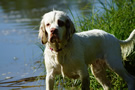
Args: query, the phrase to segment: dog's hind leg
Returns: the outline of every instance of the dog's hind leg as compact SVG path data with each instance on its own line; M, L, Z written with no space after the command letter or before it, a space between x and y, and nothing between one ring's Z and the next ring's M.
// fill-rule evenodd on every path
M127 72L123 65L122 60L120 55L115 55L117 54L113 55L115 54L109 56L109 54L106 59L107 59L106 62L108 66L109 67L120 76L126 81L128 86L128 90L135 90L135 79L132 75Z
M101 59L97 60L93 63L91 65L91 69L92 73L95 77L97 81L101 84L104 89L104 90L108 90L111 89L111 84L108 78L107 79L106 65L105 61L103 60L99 60Z

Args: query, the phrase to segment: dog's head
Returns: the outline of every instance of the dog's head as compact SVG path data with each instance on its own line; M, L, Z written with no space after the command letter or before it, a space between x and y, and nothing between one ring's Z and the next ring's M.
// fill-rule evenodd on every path
M67 14L61 11L52 11L48 13L47 13L44 15L42 21L41 19L41 23L39 31L39 37L40 37L43 44L46 44L47 42L54 43L60 43L64 41L65 40L69 40L75 31L74 25L73 24L69 17L68 18Z

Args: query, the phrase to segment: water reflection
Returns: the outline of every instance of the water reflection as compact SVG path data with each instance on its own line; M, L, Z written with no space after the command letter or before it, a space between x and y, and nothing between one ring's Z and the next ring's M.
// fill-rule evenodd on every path
M41 1L35 0L1 0L0 3L1 8L3 11L3 12L7 14L8 18L12 19L19 18L25 18L25 19L21 21L25 21L26 19L26 22L30 20L31 19L37 21L37 19L41 19L40 18L44 13L54 9L62 10L67 12L69 7L72 11L73 12L80 12L80 10L84 9L83 12L84 14L86 10L87 14L89 10L90 12L90 7L92 7L92 4L90 4L94 2L87 0L58 0L60 1L54 0L39 0ZM35 23L36 25L38 24L36 23Z
M0 0L0 56L1 60L0 67L0 88L1 90L5 90L9 89L16 90L21 89L20 85L27 86L35 86L44 85L44 81L40 81L25 83L28 81L26 81L22 83L21 84L16 81L21 80L23 80L27 78L28 79L27 77L35 77L41 75L45 75L44 70L44 66L38 67L42 64L40 63L36 63L35 65L35 62L42 62L43 57L42 56L42 52L38 46L35 43L39 42L37 38L38 30L41 18L41 16L45 13L54 9L61 10L62 10L68 13L71 18L72 18L68 8L70 8L72 12L75 17L81 14L88 15L92 14L90 9L93 7L95 0L58 0L60 1L54 0ZM10 82L13 81L17 83L3 83L6 82ZM43 86L42 89L40 86L40 90L44 90ZM33 88L29 88L29 90L33 90ZM39 87L36 87L37 90L39 90ZM8 89L7 87L3 86L8 86ZM27 90L25 86L25 90ZM78 15L75 14L77 13Z

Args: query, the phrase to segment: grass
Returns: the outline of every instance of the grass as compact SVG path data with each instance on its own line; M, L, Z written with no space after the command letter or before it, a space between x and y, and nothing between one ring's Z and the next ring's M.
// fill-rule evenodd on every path
M101 3L103 7L101 8L105 11L103 13L102 12L94 12L96 10L93 10L93 13L92 12L91 17L83 15L83 19L79 20L81 21L79 22L81 27L78 28L82 30L82 31L91 29L95 29L95 28L104 30L115 35L117 38L122 39L126 39L129 35L134 28L135 30L135 24L134 26L135 20L135 8L134 6L135 4L130 2L125 2L128 0L123 0L121 5L116 4L118 3L112 2L112 5L108 5L110 6L108 8L106 4L105 6L100 0L100 4ZM98 13L102 13L101 15Z
M90 16L86 16L84 15L77 17L78 19L78 21L74 21L76 25L77 30L82 31L84 31L94 29L101 29L106 31L109 33L114 34L117 38L122 40L127 38L132 31L134 28L135 30L135 0L117 0L119 1L112 0L112 2L108 2L105 4L103 3L99 0L99 1L102 5L102 7L101 7L103 11L101 12L98 10L95 11L93 8L92 12L93 11ZM107 70L108 74L108 78L112 79L111 80L111 82L114 86L114 89L116 90L116 89L120 90L122 89L127 90L127 86L124 80L111 71L109 70ZM70 87L80 87L81 85L81 84L80 80L75 80L67 78L66 77L63 82L63 78L61 76L57 76L55 82L55 86L61 85L67 88ZM130 68L135 68L135 52L134 52L130 55L129 55L128 59L131 59L127 62L128 61L123 61L124 64L127 70L134 75L135 75L135 70L134 70ZM89 69L90 79L90 87L91 89L95 89L102 90L102 88L100 84L96 81L93 75L92 75L90 70ZM73 15L73 19L76 20L74 16L70 10L72 17ZM41 46L40 48L43 50L43 49Z

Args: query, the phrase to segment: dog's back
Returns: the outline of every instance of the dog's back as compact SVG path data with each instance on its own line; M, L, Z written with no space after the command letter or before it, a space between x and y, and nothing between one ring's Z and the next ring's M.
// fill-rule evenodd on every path
M113 54L118 54L120 53L120 49L119 40L117 39L112 35L104 31L100 30L93 29L95 30L84 31L86 32L82 32L75 34L78 36L79 40L79 42L82 44L79 46L83 46L81 47L85 49L83 49L85 54L84 54L86 59L84 60L87 60L90 64L93 60L98 59L104 59L104 58L108 52L114 53L112 52L114 51L115 53Z

